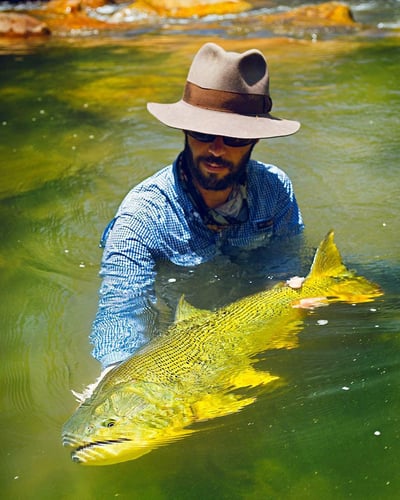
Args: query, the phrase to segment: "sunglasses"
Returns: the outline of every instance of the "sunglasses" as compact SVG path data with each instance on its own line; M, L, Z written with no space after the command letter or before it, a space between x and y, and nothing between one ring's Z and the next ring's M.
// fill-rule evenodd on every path
M233 147L242 147L247 146L256 142L256 139L248 139L220 136L222 138L223 142L226 146ZM215 135L192 131L186 131L188 135L200 142L207 143L213 142L219 136Z

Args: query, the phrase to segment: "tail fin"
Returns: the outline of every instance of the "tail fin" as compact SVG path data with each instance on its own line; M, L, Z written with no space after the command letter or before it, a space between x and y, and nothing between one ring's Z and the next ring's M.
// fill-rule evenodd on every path
M334 231L331 229L320 244L315 254L313 262L309 273L308 278L314 278L324 276L339 276L345 274L349 274L349 272L343 263L340 253L334 241Z
M334 242L334 234L331 230L326 236L317 249L312 266L306 280L309 284L325 279L325 292L329 298L329 302L335 302L339 301L351 303L355 303L368 302L383 294L382 289L376 284L350 270L348 270L342 262L341 256Z

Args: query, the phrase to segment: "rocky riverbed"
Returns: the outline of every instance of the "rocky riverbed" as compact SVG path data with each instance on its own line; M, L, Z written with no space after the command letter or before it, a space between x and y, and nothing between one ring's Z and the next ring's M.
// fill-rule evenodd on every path
M26 4L10 4L3 6L0 12L0 37L35 37L84 36L108 33L119 33L146 30L162 30L167 26L173 30L193 30L200 25L214 27L218 24L226 30L244 35L255 29L269 35L280 35L300 37L320 32L327 33L338 33L357 32L370 28L362 23L356 21L350 6L341 2L330 2L302 5L291 8L271 8L263 7L262 3L240 0L137 0L131 4L121 3L117 0L111 3L106 0L51 0L47 2L37 2Z

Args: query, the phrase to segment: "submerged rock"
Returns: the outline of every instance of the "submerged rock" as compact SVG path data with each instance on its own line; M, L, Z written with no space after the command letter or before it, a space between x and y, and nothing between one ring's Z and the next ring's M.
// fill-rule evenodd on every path
M107 0L50 0L46 6L46 11L51 11L56 13L65 14L72 14L76 13L81 12L88 8L95 8L103 6L107 4Z
M88 15L88 11L101 7L107 4L107 0L50 0L46 5L43 11L41 11L41 15L46 18L53 31L58 33L71 32L78 34L83 32L95 34L100 31L109 29L109 23L97 19Z
M251 4L243 0L137 0L130 6L140 11L161 16L170 16L182 18L197 16L195 17L201 17L212 14L216 15L233 14L245 11L251 8Z
M291 24L297 26L316 26L329 27L333 26L344 27L352 27L357 24L355 21L350 8L346 3L335 2L328 2L316 5L308 5L299 7L286 12L264 16L272 23Z
M7 13L0 13L0 36L15 36L19 37L38 36L46 36L50 34L50 30L46 23L40 21L34 17L29 15L18 13L9 12Z

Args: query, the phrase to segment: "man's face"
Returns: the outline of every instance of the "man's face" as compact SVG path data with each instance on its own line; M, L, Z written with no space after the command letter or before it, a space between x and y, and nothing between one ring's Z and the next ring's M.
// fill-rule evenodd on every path
M185 146L184 153L187 165L194 180L204 189L217 191L226 189L236 183L242 176L256 141L252 144L241 147L232 147L225 144L221 136L216 136L214 140L210 142L202 142L198 140L186 133Z

